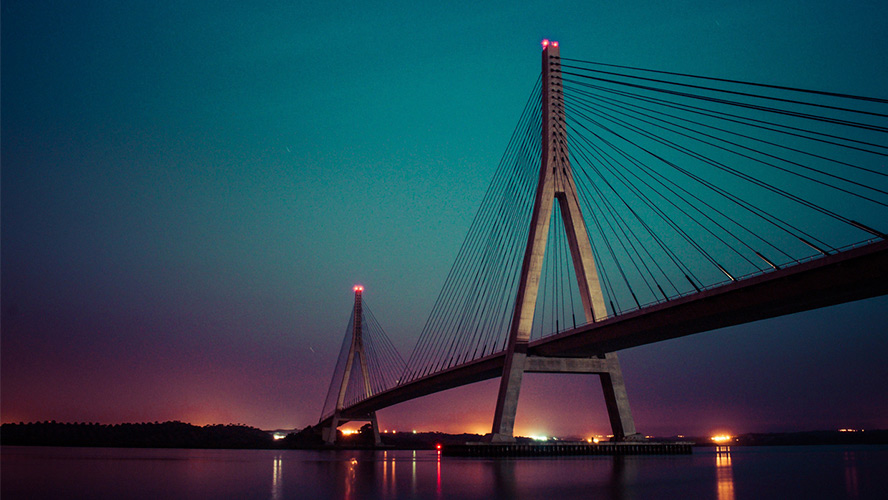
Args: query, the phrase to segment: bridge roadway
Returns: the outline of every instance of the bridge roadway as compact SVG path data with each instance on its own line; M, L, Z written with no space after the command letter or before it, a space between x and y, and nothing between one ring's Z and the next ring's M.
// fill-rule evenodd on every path
M723 285L561 332L530 343L527 355L545 357L588 357L716 329L888 294L888 241L883 240ZM505 353L500 352L429 375L374 395L345 409L342 416L358 416L426 395L502 375ZM329 417L318 424L322 426L331 424Z

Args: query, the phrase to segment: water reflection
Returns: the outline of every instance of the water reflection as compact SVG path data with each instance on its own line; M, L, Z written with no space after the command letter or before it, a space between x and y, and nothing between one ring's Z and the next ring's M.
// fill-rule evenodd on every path
M852 451L846 451L843 455L844 468L845 472L845 487L848 498L859 498L858 475L856 454Z
M345 497L347 500L353 498L358 494L356 486L356 467L358 463L357 459L353 457L347 463L347 470L345 476Z
M714 453L698 450L687 456L651 456L485 459L444 457L436 451L389 450L381 451L97 449L4 446L0 455L3 473L0 496L3 500L21 498L69 498L71 491L83 492L83 497L148 499L235 498L456 498L465 499L520 498L707 498L732 499L738 496L785 498L882 498L888 489L888 447L869 448L865 451L838 447L761 448L753 451L719 445ZM743 467L734 473L733 466L738 459Z
M382 460L382 483L380 489L382 498L396 498L398 495L398 489L396 480L397 452L383 451L381 458ZM414 482L416 480L414 471Z
M388 462L388 451L383 451L382 463L383 474L382 481L382 489L385 494L391 494L388 492L393 491L389 483Z
M416 493L417 478L416 469L417 466L416 461L416 450L413 450L412 459L412 470L411 491L414 496Z
M734 500L734 484L731 461L730 446L716 446L716 463L717 485L717 498L720 500Z
M438 449L437 454L437 484L436 493L438 498L440 498L442 493L441 484L441 463L442 453L440 449Z
M475 482L476 498L484 498L484 494L498 498L545 497L608 498L621 500L625 499L646 498L657 492L638 489L638 466L644 463L642 458L635 456L600 456L602 457L508 458L469 461L465 460L450 462L446 457L444 468L484 466L483 474L473 477L472 470L463 470L460 479ZM452 493L452 484L445 480L443 490ZM489 492L483 492L480 488L482 484L489 487Z
M610 496L615 499L621 499L630 500L634 497L631 486L635 482L637 474L637 458L623 455L612 456L611 464L610 491Z
M496 460L491 463L495 489L503 498L516 498L518 495L516 489L516 476L515 469L517 464L515 460Z
M278 500L282 498L282 484L281 479L282 459L280 455L277 455L273 461L273 476L271 496L272 500Z
M391 481L390 485L393 496L397 490L396 483L396 457L392 455L391 464Z

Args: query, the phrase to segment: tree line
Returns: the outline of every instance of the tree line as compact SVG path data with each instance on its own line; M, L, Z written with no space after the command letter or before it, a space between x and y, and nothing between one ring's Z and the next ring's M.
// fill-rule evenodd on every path
M26 423L8 423L0 426L0 442L4 445L81 446L104 447L203 448L275 448L274 440L268 432L255 428L238 424L197 426L177 421L146 423L101 424L95 423L60 423L53 421Z

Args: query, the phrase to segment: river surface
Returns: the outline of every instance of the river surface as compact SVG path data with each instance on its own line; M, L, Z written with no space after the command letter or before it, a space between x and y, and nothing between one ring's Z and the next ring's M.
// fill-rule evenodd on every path
M770 498L791 499L888 499L888 446L709 447L695 449L693 455L487 459L442 457L435 451L402 451L205 450L29 447L8 446L0 448L0 494L3 500L103 498L166 499L234 498L253 499L315 498L320 499L456 498L461 499L520 498L716 499L721 500Z

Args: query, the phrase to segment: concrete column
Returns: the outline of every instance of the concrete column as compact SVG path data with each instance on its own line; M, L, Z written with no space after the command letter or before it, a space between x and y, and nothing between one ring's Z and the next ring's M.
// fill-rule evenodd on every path
M616 353L608 353L605 358L611 361L609 371L599 374L607 410L615 442L630 439L637 434L631 412L627 393L618 359Z
M497 400L492 431L491 442L515 442L513 432L515 419L526 357L527 343L520 343L507 354Z
M337 431L339 424L339 415L338 411L332 416L330 427L324 427L322 430L322 438L326 444L335 444L337 436Z

